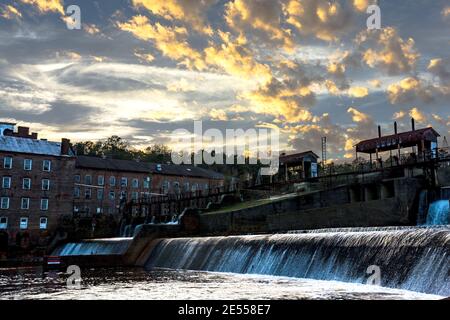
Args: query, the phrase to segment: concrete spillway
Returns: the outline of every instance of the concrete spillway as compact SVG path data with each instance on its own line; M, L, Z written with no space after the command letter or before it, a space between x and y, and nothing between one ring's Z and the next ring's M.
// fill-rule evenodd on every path
M96 255L122 255L126 253L132 241L132 238L111 238L107 239L97 239L87 240L80 242L67 243L57 248L52 254L56 256L73 256Z
M450 296L450 227L434 229L422 228L401 230L359 231L287 234L195 238L176 238L160 240L151 252L146 264L146 269L159 268L197 270L251 274L275 275L323 280L334 280L347 282L366 283L369 276L367 272L370 266L379 266L381 286L406 289L415 291Z

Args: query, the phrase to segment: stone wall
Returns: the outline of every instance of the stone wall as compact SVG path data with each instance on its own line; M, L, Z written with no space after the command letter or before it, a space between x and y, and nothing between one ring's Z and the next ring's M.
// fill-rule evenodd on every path
M200 216L200 233L205 234L231 234L275 232L302 229L336 228L341 227L395 226L400 225L415 225L417 214L418 198L422 183L419 179L406 178L402 179L385 180L374 183L340 187L330 190L317 192L282 200L259 206L234 211L215 213L205 213ZM359 193L359 197L353 197L354 193Z

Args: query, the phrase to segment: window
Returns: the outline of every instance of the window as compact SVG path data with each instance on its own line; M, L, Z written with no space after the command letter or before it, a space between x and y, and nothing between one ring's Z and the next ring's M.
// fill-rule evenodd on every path
M121 200L125 199L126 201L127 197L127 192L125 191L121 191L120 198Z
M8 222L8 218L6 217L0 217L0 229L7 229Z
M9 198L7 197L2 197L0 200L0 208L3 209L9 209Z
M102 200L103 199L103 195L104 193L103 189L97 189L97 198L98 200Z
M139 197L139 196L138 192L132 192L132 199L137 201Z
M43 211L47 211L48 209L49 202L48 199L44 198L45 199L41 199L41 210Z
M173 185L174 192L178 194L179 192L180 194L181 189L180 191L180 186L179 182L174 182Z
M48 179L43 179L42 182L42 190L46 191L50 190L50 180Z
M30 190L31 188L31 179L29 178L24 178L23 181L23 189L26 190Z
M132 187L135 188L139 188L139 180L137 179L133 179L132 182Z
M151 179L150 177L146 177L143 181L143 188L145 189L149 189L150 187Z
M109 181L110 186L115 186L116 184L116 178L114 176L110 176Z
M48 218L46 217L41 217L40 219L40 223L39 223L41 231L42 230L48 229L47 228L48 222Z
M103 186L104 184L104 177L103 175L99 175L97 181L99 186Z
M51 170L51 161L49 160L44 160L43 163L43 171L50 172Z
M170 186L170 182L166 180L167 181L164 181L162 189L163 189L162 193L165 194L167 194L169 192Z
M13 161L12 157L5 157L4 160L4 168L7 169L12 169L12 161Z
M6 189L10 189L11 187L11 177L3 177L2 188Z
M31 171L32 169L32 160L30 159L24 159L24 170L27 171Z
M92 185L92 176L90 175L86 175L85 178L85 184L88 185Z
M128 185L128 179L126 177L122 177L121 180L121 187L127 187Z
M28 218L24 217L20 218L20 229L22 229L23 230L28 228Z
M30 198L22 198L21 201L21 209L24 210L28 210L30 205Z
M115 200L115 192L114 191L110 191L109 194L109 199L111 200Z
M80 183L81 181L81 176L79 175L75 175L74 178L74 183Z
M80 187L76 186L74 189L74 197L76 198L80 198L80 196L81 192Z
M91 199L92 197L92 190L90 188L86 188L85 191L85 199Z
M190 188L189 182L186 182L184 185L184 190L185 192L189 192Z

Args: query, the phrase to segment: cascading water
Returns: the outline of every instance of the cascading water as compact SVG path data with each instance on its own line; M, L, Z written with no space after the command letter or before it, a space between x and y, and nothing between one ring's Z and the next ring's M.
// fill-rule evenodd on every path
M428 211L427 219L426 221L426 225L430 226L437 225L445 225L450 224L450 201L448 200L439 200L430 204Z
M70 256L93 255L121 255L125 253L130 245L133 238L110 238L108 239L98 239L86 240L82 242L74 243L67 243L57 248L53 251L52 255L59 256Z
M450 228L416 228L416 229L372 231L307 233L222 237L161 239L151 253L146 265L147 269L160 268L198 270L250 274L274 275L323 280L333 280L347 282L365 283L368 277L367 267L377 265L381 271L381 285L389 287L450 296Z

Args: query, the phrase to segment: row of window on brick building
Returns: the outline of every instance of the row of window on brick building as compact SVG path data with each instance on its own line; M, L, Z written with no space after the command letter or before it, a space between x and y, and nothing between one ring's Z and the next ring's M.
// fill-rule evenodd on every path
M3 168L6 169L12 169L13 167L13 158L11 157L4 157L3 162ZM32 171L33 167L33 160L31 159L24 159L23 162L23 169L26 171ZM42 171L46 172L50 172L51 170L51 160L43 160L42 163Z
M27 217L21 217L19 220L19 227L22 231L28 229L29 218ZM39 229L44 230L46 230L48 226L48 218L46 217L40 217L39 220ZM0 230L5 230L8 228L8 224L9 222L7 217L0 216Z

